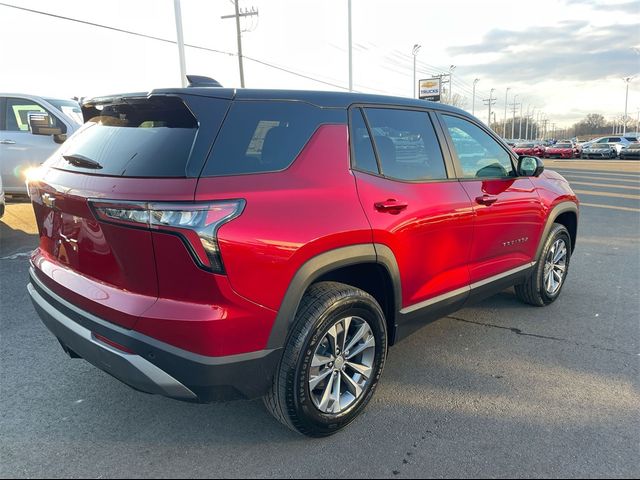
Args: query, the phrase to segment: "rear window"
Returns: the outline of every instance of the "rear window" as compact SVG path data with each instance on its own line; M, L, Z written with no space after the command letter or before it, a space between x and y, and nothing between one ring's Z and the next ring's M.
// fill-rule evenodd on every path
M181 99L174 97L153 97L141 99L128 99L123 103L112 104L94 107L85 111L85 116L88 120L61 148L52 167L60 169L100 175L134 177L185 177L187 165L198 129L198 123Z
M203 171L203 176L221 176L273 172L283 170L290 166L318 127L323 124L332 123L346 123L346 111L342 109L324 109L305 103L293 101L236 101L232 105L225 121L219 133L212 152Z

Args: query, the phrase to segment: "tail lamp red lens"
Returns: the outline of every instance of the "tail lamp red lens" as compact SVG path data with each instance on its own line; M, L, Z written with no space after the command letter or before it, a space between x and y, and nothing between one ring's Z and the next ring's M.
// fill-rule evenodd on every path
M179 236L200 268L217 273L224 273L224 269L217 239L217 231L224 224L239 216L244 209L245 201L241 199L199 203L129 202L90 200L90 204L98 220L136 228L143 228Z

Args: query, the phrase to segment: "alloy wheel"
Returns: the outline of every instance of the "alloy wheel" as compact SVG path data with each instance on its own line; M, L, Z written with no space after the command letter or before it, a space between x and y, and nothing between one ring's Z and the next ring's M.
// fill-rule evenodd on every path
M567 268L567 256L568 250L564 239L557 239L549 251L545 259L544 276L544 287L547 294L554 295L558 292L563 283Z
M315 407L324 414L338 414L348 409L362 396L371 380L375 359L376 342L372 329L362 317L350 316L338 320L325 334L319 343L313 356L310 368L308 385L311 398Z

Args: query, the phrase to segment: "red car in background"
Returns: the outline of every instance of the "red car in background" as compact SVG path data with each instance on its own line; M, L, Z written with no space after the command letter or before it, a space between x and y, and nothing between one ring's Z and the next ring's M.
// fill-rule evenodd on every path
M544 154L544 158L566 158L568 159L579 158L580 154L580 149L575 145L571 143L559 143L554 145L547 147Z
M545 147L542 145L534 143L520 143L513 147L514 152L519 155L532 156L543 157L545 153Z

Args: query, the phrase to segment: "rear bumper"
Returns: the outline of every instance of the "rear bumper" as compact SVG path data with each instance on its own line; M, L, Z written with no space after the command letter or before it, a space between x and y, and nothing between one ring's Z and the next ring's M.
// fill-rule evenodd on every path
M181 400L195 402L206 402L239 398L256 398L265 394L269 387L281 356L281 349L260 351L224 357L207 357L183 350L138 333L112 324L74 306L47 288L37 277L32 268L28 290L34 305L45 326L54 334L68 353L77 355L135 389L146 393L157 394ZM102 341L96 335L103 337L118 345L125 347L127 351L121 350Z

